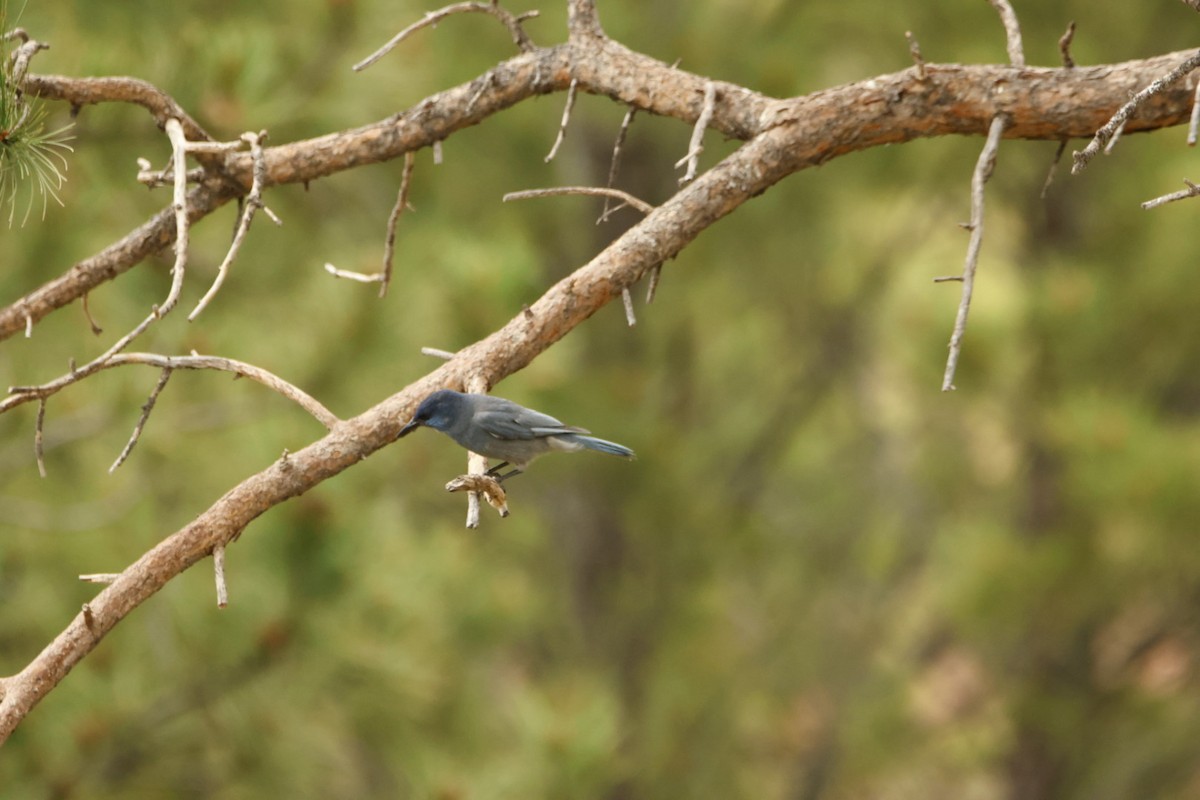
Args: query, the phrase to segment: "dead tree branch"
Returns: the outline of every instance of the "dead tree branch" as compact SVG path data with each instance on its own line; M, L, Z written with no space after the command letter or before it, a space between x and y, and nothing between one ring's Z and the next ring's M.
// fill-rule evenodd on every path
M936 135L985 135L994 115L1002 110L1013 117L1006 138L1057 139L1092 136L1134 92L1194 54L1190 50L1138 61L1073 69L1027 68L1016 75L1009 66L926 65L927 79L915 85L911 69L788 100L775 100L732 84L715 81L717 97L710 127L728 137L747 141L771 126L803 118L794 141L796 170L851 152ZM630 106L695 124L698 112L694 98L704 94L707 79L679 70L602 38L592 50L574 57L570 45L540 49L514 57L489 71L492 80L468 110L468 102L478 91L478 79L433 96L392 117L360 128L264 149L267 186L311 182L339 172L392 159L436 143L519 102L548 91L566 90L572 63L583 91L611 96ZM174 210L168 207L117 242L0 310L0 341L14 335L174 243ZM209 178L187 193L188 216L192 224L250 190L254 162L247 153L225 155L223 179ZM1171 86L1140 104L1126 126L1129 132L1158 129L1187 121L1193 93L1185 87ZM992 87L1003 81L1012 90L997 96ZM651 81L665 90L649 94L643 89ZM39 76L31 75L25 85L38 85Z
M695 100L711 91L713 102L708 127L746 144L689 183L493 334L461 350L428 374L347 421L308 409L330 429L324 437L239 482L189 523L166 538L118 575L20 673L0 679L0 742L126 616L184 570L210 555L217 557L256 517L351 467L391 443L420 400L437 388L489 388L522 368L627 289L676 257L699 233L787 176L850 152L926 136L992 133L998 142L998 116L1012 120L1002 131L1009 138L1054 139L1090 135L1149 77L1178 67L1191 53L1092 68L1015 70L1009 66L925 65L925 78L917 82L912 69L791 99L775 100L738 86L683 72L605 38L592 1L569 0L569 43L549 48L531 47L472 81L442 92L384 120L352 130L264 149L258 159L246 153L202 154L201 164L216 163L185 196L111 247L0 310L0 339L12 336L174 242L181 252L187 228L226 202L250 193L256 160L265 171L262 186L308 182L356 167L389 160L434 144L521 101L571 86L695 126L706 111ZM1192 91L1168 85L1128 114L1126 131L1148 130L1185 121L1191 109ZM173 118L187 140L207 139L159 95L121 84L166 127ZM85 87L116 86L28 76L26 86L46 97L59 88L61 98L82 106ZM0 411L62 389L57 382L11 394ZM116 352L94 369L108 368L138 355ZM184 358L154 365L182 369ZM178 161L175 176L187 179ZM79 379L68 374L64 386Z
M521 21L539 15L536 11L526 13L519 16L512 14L495 2L463 2L444 7L436 11L426 13L423 18L402 30L377 51L353 66L354 71L364 70L386 55L413 33L426 27L435 27L439 21L453 14L475 12L488 14L496 18L507 27L516 45L525 53L534 49L534 45L522 28Z
M103 370L134 364L152 366L164 370L184 369L225 371L258 382L297 404L327 428L332 429L341 420L317 400L298 388L266 370L248 363L222 357L193 354L186 356L167 356L151 353L123 353L112 356L96 369ZM43 400L82 379L82 372L75 372L74 379L61 383L57 382L37 387L12 387L10 396L0 403L0 412L33 400Z

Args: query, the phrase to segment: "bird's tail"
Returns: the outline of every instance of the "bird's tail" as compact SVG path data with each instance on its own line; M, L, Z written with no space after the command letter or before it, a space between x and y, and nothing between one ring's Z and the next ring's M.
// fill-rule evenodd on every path
M632 459L636 457L634 451L629 448L619 444L609 441L590 436L578 435L573 438L586 448L613 455L625 458Z

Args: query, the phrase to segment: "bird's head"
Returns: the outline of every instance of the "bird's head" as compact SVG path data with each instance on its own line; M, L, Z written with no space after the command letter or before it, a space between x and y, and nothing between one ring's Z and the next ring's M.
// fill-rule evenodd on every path
M425 426L444 432L453 425L463 405L464 395L450 390L439 390L425 398L418 407L413 417L397 434L397 439L407 435L420 426Z

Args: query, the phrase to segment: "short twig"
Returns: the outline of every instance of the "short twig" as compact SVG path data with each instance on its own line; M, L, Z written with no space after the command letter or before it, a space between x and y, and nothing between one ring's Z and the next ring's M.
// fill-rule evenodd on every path
M997 115L991 122L987 139L978 159L971 183L972 208L970 226L970 239L962 279L962 294L949 346L949 354L942 386L942 391L950 391L955 388L953 383L969 312L975 275L982 241L984 225L984 187L994 168L998 148L1008 121L1004 115Z
M249 132L242 135L241 140L249 145L252 161L252 183L250 191L243 201L243 208L232 241L224 259L218 268L214 282L189 315L188 320L193 321L205 308L223 285L233 260L240 251L243 242L256 212L263 207L262 194L266 178L266 169L262 146L262 141L266 136L266 130L256 134ZM267 211L269 216L278 226L281 222L274 214Z
M563 114L555 140L550 151L544 160L547 163L553 160L565 138L566 131L569 124L571 115L576 98L577 88L578 83L577 79L572 78L568 88Z
M1200 130L1200 81L1198 81L1193 99L1192 112L1190 117L1187 141L1188 146L1195 146L1198 138L1198 130Z
M1058 44L1063 64L1065 68L1070 69L1075 67L1076 65L1070 53L1070 48L1076 28L1076 24L1074 20L1070 21L1066 30L1059 40Z
M1014 10L1008 0L989 0L990 4L996 9L999 14L1006 33L1006 45L1011 65L1015 67L1022 67L1026 66L1023 51L1022 37L1018 20Z
M81 609L84 623L89 632L95 634L95 619L93 610L89 603L83 603Z
M153 409L159 395L166 385L172 373L172 367L164 367L156 384L142 408L142 412L127 443L108 471L111 474L123 464L135 446Z
M34 449L39 475L43 478L47 477L47 472L44 461L44 422L46 407L46 398L39 399L39 406L35 423Z
M327 262L324 266L325 271L336 278L352 280L357 282L366 283L371 283L380 282L383 277L382 273L377 272L373 273L364 273L340 269Z
M715 82L706 80L700 113L694 126L688 152L685 156L675 163L674 168L678 169L686 163L687 167L685 174L679 180L680 185L688 183L693 180L698 169L699 157L703 150L703 137L714 113L716 92Z
M1141 204L1142 209L1150 210L1169 203L1194 197L1200 194L1200 186L1185 178L1184 182L1188 188L1152 199Z
M85 292L82 296L82 310L89 324L92 333L97 336L103 333L103 329L96 321L90 310L89 303L89 293Z
M1123 134L1128 120L1124 120L1115 130L1110 140L1108 141L1103 149L1104 155L1110 155Z
M225 545L215 545L212 551L217 600L217 605L219 609L223 609L227 607L228 603L228 593L225 572Z
M517 200L566 195L577 195L600 196L617 199L645 214L649 214L654 210L654 206L622 190L604 187L566 186L510 192L504 195L501 201L506 202Z
M635 106L630 106L625 115L614 143L606 186L609 190L614 187L619 168L620 155L630 127L637 110ZM600 219L606 219L610 211L610 198L606 197L603 210Z
M1083 171L1092 159L1125 124L1142 104L1154 95L1160 93L1180 79L1200 66L1200 52L1199 50L1165 75L1153 82L1123 105L1103 127L1098 131L1084 150L1073 153L1073 163L1072 173L1077 174Z
M431 356L445 360L449 360L454 358L456 354L450 351L431 347L422 347L420 351L423 355Z
M410 189L410 183L415 161L414 153L410 151L405 154L405 158L402 176L396 202L389 216L386 231L385 245L383 261L383 271L379 294L381 298L385 296L390 283L393 267L396 233L399 217L408 207L408 200Z
M478 79L478 87L468 101L465 110L468 114L472 111L476 103L488 89L495 86L496 77L494 72L488 71ZM435 154L435 163L439 163L437 160L437 154Z
M653 302L655 297L658 286L660 281L662 265L658 264L651 268L647 288L646 303L649 304Z
M636 326L637 322L634 308L632 294L627 286L622 289L622 296L623 304L628 326L632 327Z
M1045 199L1052 184L1058 167L1068 143L1069 139L1061 139L1057 148L1051 164L1047 172L1040 195L1040 199Z
M514 42L522 52L531 52L535 46L520 25L524 20L537 16L537 11L524 12L520 15L513 15L496 2L460 2L426 14L423 18L404 29L378 50L352 67L356 71L360 71L368 67L387 54L414 32L423 28L437 25L442 19L457 13L477 12L486 13L496 18L508 28L513 37Z
M120 573L95 573L93 574L82 574L78 576L78 579L84 582L103 584L109 584L121 577Z
M905 36L908 42L910 54L913 60L918 81L925 81L927 77L925 62L920 49L919 44L914 35L911 31L906 31Z
M150 189L154 189L166 184L173 182L173 170L170 166L161 170L154 170L151 162L143 158L138 158L138 164L139 170L136 176L136 180ZM189 184L197 184L206 176L207 172L203 167L192 168L187 173L187 180Z

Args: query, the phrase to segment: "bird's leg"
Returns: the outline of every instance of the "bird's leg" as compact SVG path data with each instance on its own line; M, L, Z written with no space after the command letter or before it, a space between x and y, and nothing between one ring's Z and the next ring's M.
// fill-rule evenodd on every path
M498 483L503 483L505 480L521 473L523 471L519 468L515 468L503 475L493 475ZM490 470L488 475L492 474Z
M500 471L505 467L509 465L508 460L494 466L487 470L485 474L493 477L497 477Z

